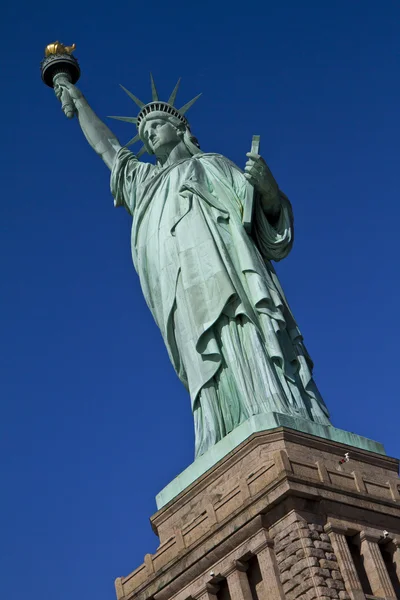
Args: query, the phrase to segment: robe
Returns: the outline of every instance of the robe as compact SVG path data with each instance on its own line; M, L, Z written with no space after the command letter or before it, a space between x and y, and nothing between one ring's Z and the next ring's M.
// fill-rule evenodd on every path
M200 153L164 167L140 162L127 148L120 148L111 173L111 190L116 206L124 206L133 217L131 237L132 256L146 302L160 330L176 373L190 394L195 426L196 456L200 455L252 415L271 412L283 413L330 425L329 414L312 376L313 365L271 262L281 260L289 253L293 243L293 215L289 199L280 192L280 214L273 220L264 212L260 198L255 203L253 230L251 238L243 228L242 215L248 192L247 180L239 168L223 156L215 153Z

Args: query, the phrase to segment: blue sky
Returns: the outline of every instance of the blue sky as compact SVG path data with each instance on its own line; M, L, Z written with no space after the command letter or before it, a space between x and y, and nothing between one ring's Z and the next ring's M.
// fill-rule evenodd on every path
M57 39L69 44L75 41L82 72L80 87L100 117L112 114L136 114L134 105L118 86L120 82L145 101L150 101L149 71L153 72L160 94L167 99L179 75L183 79L178 101L182 104L201 91L203 95L188 115L204 151L219 151L243 167L253 134L261 134L262 153L295 208L296 240L291 256L278 265L278 273L315 364L315 378L337 426L383 442L389 455L400 456L398 354L400 290L398 261L400 98L400 4L393 0L280 1L258 0L252 3L210 2L95 3L82 0L79 6L62 2L7 2L2 18L2 198L0 204L1 324L1 388L2 409L0 450L2 463L1 528L3 544L0 596L11 599L28 589L30 600L83 598L114 599L113 578L130 573L158 545L147 518L155 512L154 495L193 460L193 428L188 396L171 367L160 335L145 304L130 256L130 218L123 209L113 209L108 170L85 142L76 121L67 121L52 91L41 83L39 67L45 45ZM107 121L123 143L133 136L133 126Z

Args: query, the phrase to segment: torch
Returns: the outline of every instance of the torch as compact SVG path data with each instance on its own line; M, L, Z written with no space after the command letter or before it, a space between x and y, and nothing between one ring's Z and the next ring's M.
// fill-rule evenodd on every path
M50 87L54 88L56 84L66 80L74 85L80 77L80 68L77 59L72 54L76 47L74 43L72 46L66 46L57 41L48 45L45 49L45 57L41 63L41 76L44 83ZM74 104L68 91L64 89L61 96L62 110L68 118L73 118L75 111Z

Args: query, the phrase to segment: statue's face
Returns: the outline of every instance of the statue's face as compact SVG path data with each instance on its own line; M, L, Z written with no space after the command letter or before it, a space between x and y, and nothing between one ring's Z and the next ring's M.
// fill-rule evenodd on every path
M160 154L165 154L166 151L170 151L181 141L181 137L179 137L177 129L166 119L158 118L147 119L144 128L143 135L145 143L156 156Z

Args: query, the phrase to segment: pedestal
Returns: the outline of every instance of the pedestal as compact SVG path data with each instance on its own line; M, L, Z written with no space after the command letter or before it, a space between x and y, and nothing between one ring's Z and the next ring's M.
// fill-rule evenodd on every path
M391 600L400 597L399 567L400 503L398 461L383 454L382 446L375 446L378 452L352 446L285 427L278 427L265 431L256 431L223 456L164 504L151 520L153 528L161 540L155 555L147 554L142 565L125 577L116 579L117 600L192 600L293 600L386 598ZM349 462L339 464L346 451L350 454ZM161 500L165 502L167 497L164 490Z

